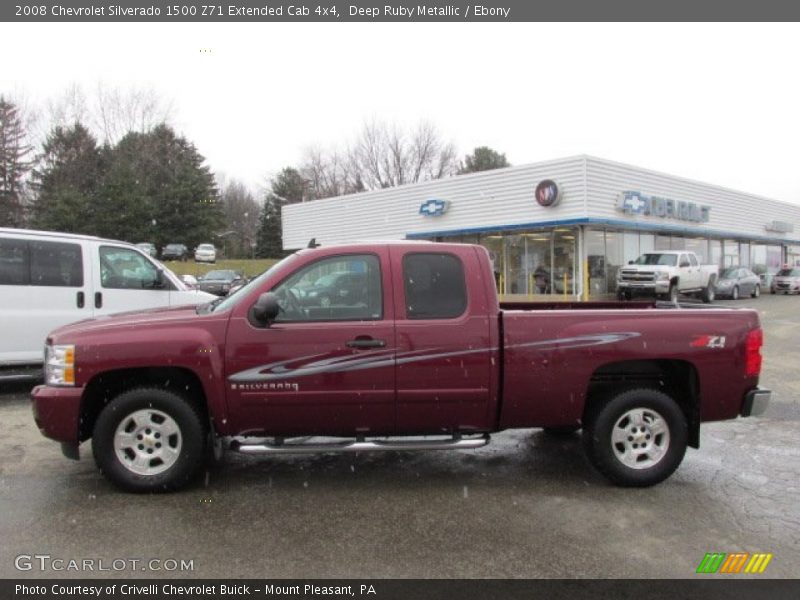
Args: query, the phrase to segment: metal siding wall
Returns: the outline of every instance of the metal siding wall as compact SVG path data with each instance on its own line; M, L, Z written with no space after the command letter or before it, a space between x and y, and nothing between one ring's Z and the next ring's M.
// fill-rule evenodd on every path
M748 236L793 239L800 237L797 230L800 225L800 207L748 194L592 157L587 157L588 217L636 223L641 226L648 225L677 227L689 230L712 230ZM678 201L689 201L710 206L710 220L704 224L652 216L630 216L616 210L615 206L619 195L622 191L639 191L644 194L660 196ZM789 222L795 225L795 232L786 235L766 231L765 225L774 220Z
M304 247L312 236L325 245L371 239L403 239L409 233L422 234L426 233L523 224L585 217L584 156L447 178L434 181L286 206L283 210L283 245L288 249ZM557 207L543 209L535 202L534 189L538 182L547 178L556 180L562 190L562 199ZM450 201L449 211L439 217L426 217L418 213L420 205L431 197Z

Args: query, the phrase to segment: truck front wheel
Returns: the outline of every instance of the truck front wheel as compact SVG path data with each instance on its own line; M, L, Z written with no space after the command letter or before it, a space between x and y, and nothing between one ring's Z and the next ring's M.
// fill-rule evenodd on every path
M154 388L138 388L122 393L109 402L99 415L93 430L92 448L96 463L105 476L122 489L135 492L153 492L172 491L183 486L197 474L205 459L205 441L207 436L203 421L197 411L186 399L171 391Z
M677 403L665 393L652 389L634 389L620 393L589 416L585 425L583 439L586 453L590 461L597 470L612 482L620 486L639 487L651 486L668 478L681 463L687 446L688 430L686 419Z

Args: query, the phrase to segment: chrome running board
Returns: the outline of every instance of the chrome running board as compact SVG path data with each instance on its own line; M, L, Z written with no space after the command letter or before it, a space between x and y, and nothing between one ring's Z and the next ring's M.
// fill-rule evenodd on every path
M405 440L400 439L394 440L349 440L342 442L316 443L282 443L279 437L274 444L260 443L248 443L233 439L230 444L230 450L241 453L258 455L273 454L321 453L330 452L340 453L347 452L394 451L440 450L463 449L475 449L487 445L491 439L487 433L477 437L465 437L455 436L451 438L430 440L423 439Z

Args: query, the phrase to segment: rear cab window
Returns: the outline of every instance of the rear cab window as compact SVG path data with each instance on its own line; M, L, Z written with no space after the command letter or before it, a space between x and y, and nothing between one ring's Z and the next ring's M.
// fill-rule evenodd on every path
M453 319L462 315L467 307L467 297L465 273L462 261L453 254L426 252L424 253L408 253L403 258L403 274L406 312L407 318L412 320L431 319Z

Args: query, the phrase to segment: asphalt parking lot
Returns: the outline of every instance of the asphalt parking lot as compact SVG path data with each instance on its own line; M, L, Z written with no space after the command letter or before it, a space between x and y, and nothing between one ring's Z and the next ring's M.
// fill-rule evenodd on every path
M692 577L705 552L769 552L775 554L763 577L797 577L800 560L800 349L800 297L763 296L759 299L718 304L755 307L761 312L766 341L762 384L774 391L772 404L765 416L702 426L701 450L689 450L681 468L663 484L643 490L614 488L590 469L581 452L579 436L553 441L536 429L497 434L492 444L478 451L252 458L228 454L223 468L213 468L190 490L170 495L139 496L120 493L100 476L85 445L80 463L62 458L58 445L42 437L33 423L25 385L4 389L0 397L0 577L158 576L223 577L444 577ZM18 555L47 555L58 559L192 560L193 570L186 572L145 571L127 566L119 572L17 571L14 560Z

